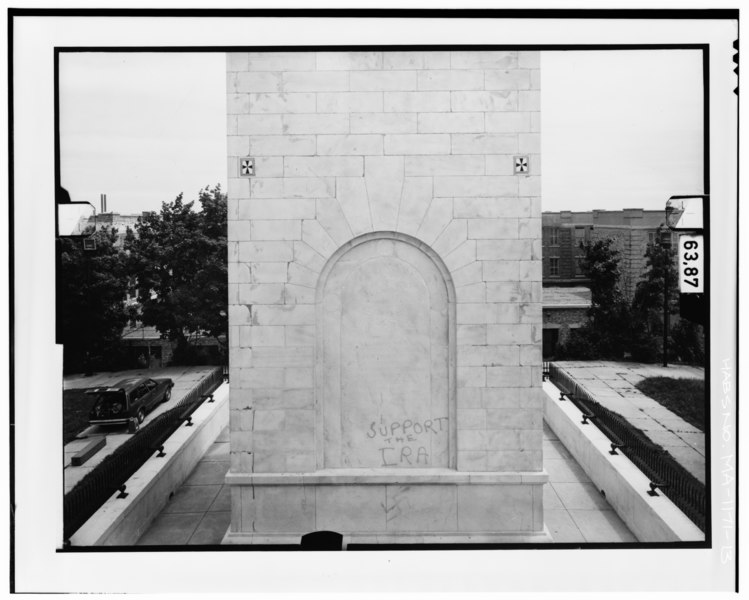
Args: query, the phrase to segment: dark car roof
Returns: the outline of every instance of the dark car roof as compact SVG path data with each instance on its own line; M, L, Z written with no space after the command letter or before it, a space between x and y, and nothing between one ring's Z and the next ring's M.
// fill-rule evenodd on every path
M128 393L146 381L152 381L158 385L162 385L167 382L171 387L173 384L170 378L160 378L156 379L145 377L131 377L120 380L110 386L101 386L89 389L86 393L92 394L94 393L115 392L122 391Z
M107 388L122 389L128 392L135 388L142 383L148 380L150 378L138 377L132 377L125 379L121 380L114 384L110 386L106 386Z

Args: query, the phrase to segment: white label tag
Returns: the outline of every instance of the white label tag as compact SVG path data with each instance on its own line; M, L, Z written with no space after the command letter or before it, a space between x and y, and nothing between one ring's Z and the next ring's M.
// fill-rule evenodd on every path
M704 289L704 236L701 234L681 234L679 238L679 250L678 254L679 266L679 284L681 293L703 293Z

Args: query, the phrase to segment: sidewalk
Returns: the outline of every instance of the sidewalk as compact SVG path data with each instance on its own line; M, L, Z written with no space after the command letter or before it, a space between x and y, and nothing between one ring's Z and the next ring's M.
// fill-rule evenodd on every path
M635 427L641 430L655 443L660 445L701 482L705 484L705 434L635 388L636 384L646 378L659 376L677 378L705 379L704 369L696 367L677 365L666 367L648 364L605 361L554 361L555 365L561 368L605 407L621 415Z
M633 535L551 430L544 424L543 450L544 454L544 465L550 476L550 483L544 487L544 520L555 543L620 543L637 541ZM230 499L228 486L224 485L224 477L229 467L228 430L224 430L185 482L137 543L137 545L191 545L220 544L230 524Z

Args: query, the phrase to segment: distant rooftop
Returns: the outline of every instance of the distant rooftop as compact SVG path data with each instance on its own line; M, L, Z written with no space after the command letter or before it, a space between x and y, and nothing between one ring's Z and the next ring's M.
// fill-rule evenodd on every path
M542 287L542 300L544 308L588 308L591 304L591 291L586 287Z
M626 208L618 210L610 210L596 209L588 211L571 211L567 210L557 211L542 211L542 225L562 227L575 226L584 226L645 229L655 229L665 221L665 210L647 210L640 208Z
M139 324L134 327L127 326L123 329L122 336L123 340L165 341L161 334L155 326L146 326ZM205 333L196 336L185 329L184 332L185 336L191 339L191 343L204 343L201 341L208 340L211 344L215 343L215 338ZM225 336L221 334L220 338L223 339Z
M147 340L158 340L162 338L156 327L150 326L138 326L134 328L126 327L123 332L122 338L126 340L138 339Z

